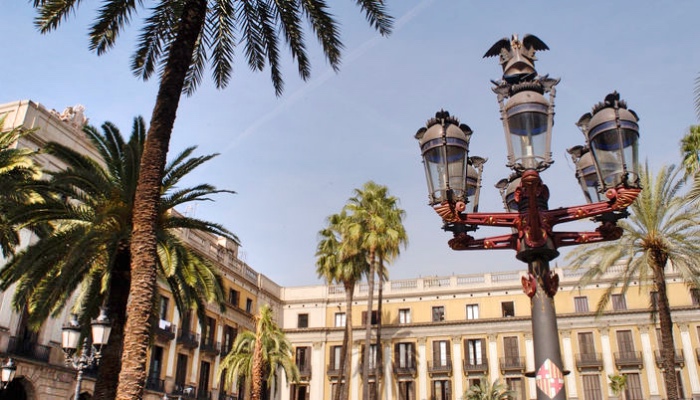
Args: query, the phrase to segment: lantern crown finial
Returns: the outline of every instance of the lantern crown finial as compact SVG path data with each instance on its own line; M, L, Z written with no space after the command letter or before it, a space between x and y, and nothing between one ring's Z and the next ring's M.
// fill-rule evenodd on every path
M484 58L499 56L499 62L503 69L503 79L509 83L517 83L534 79L537 75L534 64L536 60L535 52L549 50L549 47L540 39L533 35L525 34L521 42L517 34L512 34L511 39L503 38L498 41L484 54Z

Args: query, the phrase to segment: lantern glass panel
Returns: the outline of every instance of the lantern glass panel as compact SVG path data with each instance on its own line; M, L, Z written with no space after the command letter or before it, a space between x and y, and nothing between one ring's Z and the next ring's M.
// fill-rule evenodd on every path
M452 201L465 200L465 180L467 165L467 142L458 138L446 137L444 146L442 138L429 141L423 145L423 152L430 198L432 204L440 203L448 199L447 192L452 189Z
M590 144L597 164L600 170L601 177L606 188L615 186L627 182L623 182L625 175L629 172L632 176L628 176L632 181L636 181L636 175L638 160L638 131L634 123L627 121L621 121L622 128L618 130L614 121L610 121L595 128L590 135Z
M476 200L477 193L479 188L479 176L478 172L472 165L468 166L466 182L466 212L471 213L475 212L475 207L477 207Z
M513 107L508 110L508 127L513 150L513 155L515 163L519 163L526 169L533 169L537 167L540 161L545 159L547 147L548 118L546 105L537 103L525 103Z

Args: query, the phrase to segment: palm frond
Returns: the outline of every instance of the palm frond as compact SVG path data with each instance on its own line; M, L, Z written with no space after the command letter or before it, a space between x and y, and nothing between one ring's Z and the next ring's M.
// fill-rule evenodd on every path
M95 50L99 56L113 46L120 32L121 28L128 24L137 5L137 0L108 0L103 2L103 5L99 8L96 20L90 29L90 50Z

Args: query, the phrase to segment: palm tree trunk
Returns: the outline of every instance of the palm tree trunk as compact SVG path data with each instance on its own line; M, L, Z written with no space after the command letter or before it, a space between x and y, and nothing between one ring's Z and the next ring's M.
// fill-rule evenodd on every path
M334 400L347 400L349 397L349 388L350 376L352 372L351 352L352 348L352 306L355 283L353 282L345 282L344 286L346 297L346 321L344 335L341 350L341 359L340 361L341 369L339 377L338 384L341 385L336 391Z
M376 399L381 399L377 392L380 388L380 385L383 381L383 374L384 370L383 359L383 350L381 342L382 318L382 312L383 290L384 280L383 267L381 264L381 257L380 260L379 272L378 303L378 317L376 335L377 358L377 364L378 368L377 375L377 383L374 394Z
M654 277L658 295L657 305L660 325L662 349L661 347L662 367L662 371L668 400L678 400L677 381L675 366L675 348L673 336L673 325L667 293L664 268L666 264L666 257L662 255L655 255Z
M111 331L108 345L103 347L101 360L94 391L94 398L104 400L112 400L116 397L119 373L121 369L121 358L122 354L127 303L130 286L130 271L129 252L127 248L122 254L117 255L117 259L110 284L107 305L108 316L111 322Z
M365 353L363 359L362 377L363 383L362 399L369 399L369 364L371 340L372 317L374 286L374 276L376 271L375 254L375 250L370 250L369 256L370 262L370 268L368 276L368 307L365 320Z
M131 244L131 274L132 282L127 309L127 318L124 337L124 350L122 356L122 369L120 373L117 394L118 400L130 400L142 398L146 376L146 363L151 323L150 315L156 286L156 227L159 207L161 182L166 161L170 138L182 90L197 38L202 29L206 14L207 0L191 0L185 3L176 38L169 49L169 55L162 76L143 152L134 206L133 229Z
M259 400L262 398L263 382L263 366L262 349L262 337L256 337L255 348L254 348L252 368L251 377L252 384L251 391L251 400ZM260 335L260 332L257 333Z

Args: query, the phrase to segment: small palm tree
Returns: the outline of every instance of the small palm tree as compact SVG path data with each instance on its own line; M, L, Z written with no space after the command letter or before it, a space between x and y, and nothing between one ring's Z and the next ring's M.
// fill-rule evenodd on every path
M350 352L352 340L352 315L354 288L368 268L366 255L361 249L357 241L353 241L348 234L348 217L345 211L341 211L341 213L332 215L327 219L328 226L319 232L320 240L316 251L317 260L316 264L318 277L322 277L329 283L343 284L346 300L346 319L341 350L340 367L341 365L340 380L345 379L345 384L341 385L342 390L336 390L334 400L349 399L349 379L344 378L350 375L352 368Z
M252 400L258 400L262 398L263 388L263 382L267 382L267 388L275 392L277 373L279 369L283 371L288 382L297 382L299 378L298 369L293 359L292 346L284 333L274 321L272 310L268 305L264 305L254 319L256 328L255 332L245 331L239 334L233 343L232 350L222 361L220 367L220 374L224 374L227 385L231 385L236 378L244 378L247 383L252 386L251 392Z
M0 288L5 291L11 284L17 284L13 305L20 311L26 306L30 314L29 323L36 328L49 316L57 316L70 300L76 289L79 294L75 307L83 326L89 326L90 319L96 317L100 306L106 305L112 325L111 344L105 347L95 392L96 397L110 399L115 397L121 364L120 360L128 296L131 283L129 246L132 239L132 212L146 127L142 118L135 118L131 139L126 143L117 128L110 123L103 124L101 133L93 127L86 127L84 131L101 156L101 160L96 160L58 143L48 143L43 150L67 166L56 171L48 172L49 178L36 184L52 196L45 196L43 202L29 204L22 208L22 218L29 224L50 224L52 231L15 255L0 271ZM162 184L161 207L157 226L158 240L158 275L169 285L180 313L194 308L203 322L207 302L224 307L223 283L219 272L209 261L180 240L178 231L188 229L211 233L237 241L234 235L218 224L177 214L172 208L194 201L208 200L211 195L228 191L216 189L209 185L200 185L190 188L178 188L180 181L191 171L214 156L190 157L195 147L186 150L168 165Z
M658 316L662 340L661 351L663 371L668 399L677 399L675 365L675 351L673 335L673 325L666 286L666 269L671 266L680 274L683 281L693 288L700 288L700 266L697 262L697 256L700 252L700 209L689 204L686 197L680 193L684 183L679 169L672 167L663 167L654 179L647 165L641 172L641 184L644 189L630 208L631 216L618 224L623 230L622 238L616 242L581 246L567 256L579 268L588 268L581 280L581 285L586 285L602 275L611 273L611 267L622 264L624 268L614 277L598 303L597 310L601 314L614 291L626 292L632 283L638 281L659 294L651 313Z
M41 200L32 187L32 183L40 176L40 170L31 158L37 153L27 148L21 148L17 146L19 139L30 132L17 128L3 131L6 115L2 115L0 119L0 246L3 256L7 257L14 252L20 241L19 231L23 226L13 211L19 210L26 204Z
M509 389L507 385L499 380L497 380L489 384L488 376L484 376L480 381L478 385L473 385L465 392L464 397L465 400L507 400L514 396L515 392Z
M624 400L625 391L627 386L627 376L619 374L613 375L608 375L610 390L617 396L622 395L622 400Z

